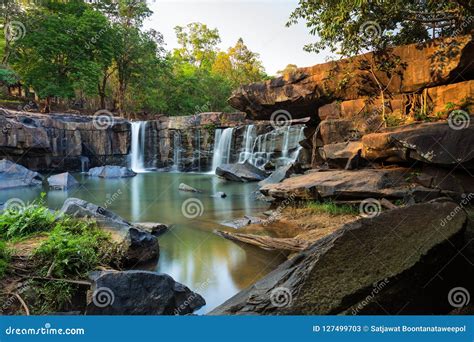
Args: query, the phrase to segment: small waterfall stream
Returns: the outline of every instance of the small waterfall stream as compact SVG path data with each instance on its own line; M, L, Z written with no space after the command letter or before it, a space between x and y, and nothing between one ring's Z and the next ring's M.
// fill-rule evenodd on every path
M142 172L146 172L145 165L145 138L147 121L143 121L131 122L132 135L131 148L131 169L135 172L139 173Z
M181 159L182 147L182 141L181 134L179 131L175 131L173 135L173 162L172 171L180 171L181 163L182 163Z
M232 144L232 140L234 128L227 128L223 130L221 129L216 129L215 136L214 145L214 149L212 167L211 171L214 172L219 165L230 163L231 150Z

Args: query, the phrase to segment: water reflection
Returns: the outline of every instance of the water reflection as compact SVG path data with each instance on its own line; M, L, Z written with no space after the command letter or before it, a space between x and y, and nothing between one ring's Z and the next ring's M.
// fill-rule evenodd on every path
M156 268L158 272L166 273L204 296L208 304L199 313L205 313L221 303L242 289L250 285L273 269L281 260L272 255L251 250L245 250L238 246L213 234L213 229L222 228L217 222L229 220L263 211L267 208L265 203L254 201L251 194L256 188L256 184L229 183L207 174L153 173L144 173L128 179L104 180L77 174L76 178L81 182L81 186L67 191L49 191L47 197L48 205L53 208L60 208L67 197L76 197L107 207L126 219L133 222L146 221L173 224L171 231L160 238L160 259ZM0 203L14 197L28 202L39 196L42 188L23 188L18 190L0 191ZM181 213L181 205L186 199L196 197L202 202L204 210L202 215L194 219L188 219ZM178 187L181 182L202 190L201 194L178 192ZM210 196L220 191L225 192L228 196L224 199Z

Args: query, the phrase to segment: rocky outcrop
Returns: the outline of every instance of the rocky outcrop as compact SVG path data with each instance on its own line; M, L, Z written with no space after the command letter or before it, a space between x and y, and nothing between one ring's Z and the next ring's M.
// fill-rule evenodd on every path
M24 187L41 185L43 181L43 177L39 173L31 171L24 167L20 165L14 163L8 160L2 159L0 162L0 190L20 187Z
M376 161L395 162L418 161L429 164L440 166L450 167L462 165L466 168L474 168L474 155L472 147L474 146L474 118L469 125L461 129L454 129L447 123L427 123L410 125L387 130L386 132L369 134L362 137L363 151L362 156L369 160Z
M453 278L444 276L445 267L457 253L462 244L463 234L467 219L466 214L453 202L436 202L414 205L409 207L387 211L374 218L363 218L343 226L332 234L318 241L309 248L281 265L257 283L239 293L212 311L211 315L255 314L266 315L284 314L295 315L321 315L347 313L352 314L363 313L365 308L357 308L362 301L370 302L374 297L374 290L383 305L366 305L372 314L396 314L416 307L417 312L428 314L440 311L445 302L445 296L438 296L446 289L453 288L461 276L459 271ZM432 280L438 277L444 280L442 284Z
M206 304L202 296L197 293L193 292L187 287L175 281L169 275L143 271L127 271L123 272L94 272L90 275L93 282L92 286L86 314L89 315L185 315L190 314L197 310Z
M403 168L393 168L391 169L364 169L356 171L338 170L334 170L315 172L311 172L307 174L287 179L281 183L263 186L260 190L264 195L273 197L279 199L291 198L305 200L362 200L370 198L382 198L401 199L412 197L416 200L427 200L444 196L441 190L427 188L411 180L414 176L414 171Z
M52 176L47 179L49 187L53 189L62 190L66 190L75 186L79 185L79 183L70 173L66 172L67 173L64 173Z
M318 108L334 101L356 100L361 97L377 95L377 89L374 85L373 79L368 68L364 68L364 63L373 58L374 54L368 53L360 56L298 69L293 73L282 76L263 83L257 83L244 86L233 93L229 101L232 107L248 113L252 119L269 119L272 113L278 110L286 110L290 112L293 118L312 116L316 115ZM470 79L474 71L474 67L470 62L474 55L474 48L471 35L454 38L438 39L425 44L414 44L396 47L389 53L400 58L402 65L389 83L387 74L377 71L377 77L384 85L388 85L386 91L392 94L411 93L439 85L443 85L456 80Z
M134 171L126 167L107 165L93 168L89 170L88 175L92 177L109 178L124 178L133 177L137 175Z
M225 164L217 167L215 174L229 181L244 182L262 181L268 176L266 172L258 168L247 162L243 163L231 164Z
M68 198L64 203L60 211L60 215L67 215L78 218L89 218L94 220L100 228L109 233L110 233L112 240L122 245L125 252L125 264L131 264L142 263L150 261L157 261L159 254L159 247L157 238L150 233L132 225L119 216L105 208L99 206L77 198Z

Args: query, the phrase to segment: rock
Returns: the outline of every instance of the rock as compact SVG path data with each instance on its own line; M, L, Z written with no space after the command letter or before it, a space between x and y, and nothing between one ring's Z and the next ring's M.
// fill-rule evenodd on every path
M87 308L86 315L185 315L190 314L197 310L206 304L202 296L192 291L187 287L175 281L169 275L152 272L142 271L125 271L123 272L92 272L90 277L93 282Z
M134 223L133 225L142 230L149 233L157 238L167 232L170 228L169 226L161 223L151 222L140 222L138 223Z
M70 173L66 172L67 173L64 173L52 176L47 179L50 188L61 190L65 190L73 187L79 185L79 183Z
M445 300L444 296L436 296L442 289L433 286L431 281L447 268L451 259L458 253L467 219L465 214L453 201L442 203L426 203L384 212L373 218L365 218L343 225L339 230L319 240L309 248L282 264L275 270L249 288L242 291L212 311L210 315L249 315L253 314L270 315L327 315L353 312L353 308L371 295L376 287L381 301L387 303L381 307L374 302L372 314L397 314L412 300L424 314L430 314ZM443 287L455 283L456 279L439 277L444 280ZM420 302L420 298L426 298L422 292L430 293L431 302ZM396 296L397 301L389 301L391 295ZM386 284L382 289L377 287L382 283Z
M199 193L203 191L194 188L190 186L183 183L182 182L179 186L178 190L188 192L192 192Z
M258 168L247 162L243 163L233 164L225 164L217 167L215 174L230 181L245 182L260 181L264 180L267 176L266 172Z
M109 178L122 178L133 177L137 175L134 171L125 167L109 165L105 165L107 166L96 167L89 170L88 175L92 177Z
M308 200L321 200L328 199L347 200L375 198L382 198L401 199L411 194L421 199L430 199L443 196L440 190L426 188L422 186L415 186L414 183L407 180L412 172L410 169L400 168L393 168L391 169L364 169L356 171L336 170L313 172L304 175L288 178L281 183L264 185L260 190L264 195L280 199L289 198Z
M359 132L357 130L354 125L354 122L350 120L325 120L320 123L319 130L323 145L341 143L353 140L357 140L360 136Z
M227 196L228 195L224 192L217 192L217 193L211 196L211 197L218 198L226 198Z
M388 130L382 133L375 133L366 135L362 137L363 149L362 156L368 160L375 161L400 162L417 160L429 164L449 167L461 164L466 168L474 168L474 155L471 150L474 145L474 119L471 119L470 125L458 130L453 129L445 122L415 124Z
M263 169L267 171L271 171L275 170L275 165L272 161L268 161L268 162L264 164Z
M267 184L273 184L282 182L283 180L288 178L292 175L296 173L297 173L297 167L293 164L288 164L288 165L280 167L276 170L268 177L262 181L258 182L259 186L263 186Z
M96 221L99 227L105 231L111 234L112 239L123 246L125 253L125 262L128 264L142 263L157 260L159 255L159 247L157 238L148 232L132 225L119 216L107 209L77 198L67 198L60 211L60 215L68 215L77 218L90 218Z
M328 163L330 167L337 167L344 168L348 170L355 169L365 164L361 156L363 146L361 142L356 141L354 142L350 142L331 144L325 145L321 150L322 158Z
M34 186L41 185L43 181L43 177L38 173L30 170L18 164L16 164L3 158L0 162L0 190L21 187Z
M224 221L219 224L236 229L238 229L246 226L252 224L257 224L262 222L262 219L258 217L249 216L246 215L242 218L236 219L229 221Z
M471 100L470 106L468 100L474 93L474 80L468 80L468 81L445 85L428 89L428 97L433 100L432 107L433 105L432 113L437 114L435 115L443 114L447 117L450 113L451 110L447 109L447 105L451 103L457 106L464 104L469 105L465 110L470 113L474 113L474 107Z
M334 101L354 100L359 98L361 94L375 95L376 91L373 83L367 81L372 79L369 70L362 68L363 61L370 60L372 53L304 68L298 68L295 72L260 83L245 85L239 88L231 95L229 102L232 107L247 113L251 119L268 120L276 110L288 110L293 118L315 116L318 108ZM432 41L428 44L413 44L396 47L392 50L392 54L399 57L405 68L400 68L390 81L384 72L377 72L377 77L384 84L388 84L387 92L392 94L413 93L425 88L445 84L452 80L454 75L460 78L468 79L474 68L468 61L472 60L474 52L471 35L465 35L454 38L438 39Z

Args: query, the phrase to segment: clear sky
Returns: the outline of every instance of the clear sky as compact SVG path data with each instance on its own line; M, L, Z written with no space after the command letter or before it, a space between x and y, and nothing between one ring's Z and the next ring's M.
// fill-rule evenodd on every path
M239 37L243 38L247 46L253 51L259 53L267 73L271 75L282 69L288 64L295 64L299 67L314 65L326 61L326 54L319 54L305 52L302 47L313 40L303 22L289 28L285 26L290 14L297 4L298 0L149 0L149 5L155 14L146 22L145 27L154 29L161 32L164 36L167 50L171 50L177 46L174 27L178 25L184 26L192 22L199 22L207 24L211 28L218 28L222 41L220 48L224 50L235 44Z

